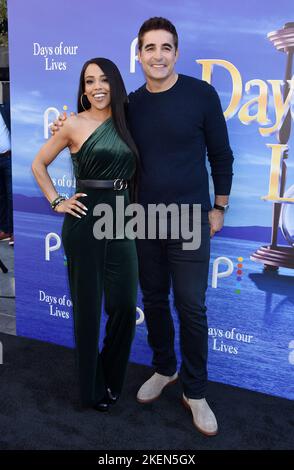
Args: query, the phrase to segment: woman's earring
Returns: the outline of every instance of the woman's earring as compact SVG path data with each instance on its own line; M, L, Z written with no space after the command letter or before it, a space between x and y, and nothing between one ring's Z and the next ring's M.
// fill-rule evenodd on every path
M82 94L80 98L80 101L81 105L85 112L86 111L88 110L84 107L83 100L83 96L85 96L85 94Z

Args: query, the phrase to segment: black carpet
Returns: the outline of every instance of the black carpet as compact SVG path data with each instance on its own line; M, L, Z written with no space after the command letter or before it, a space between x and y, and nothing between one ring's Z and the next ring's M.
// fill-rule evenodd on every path
M74 351L64 347L0 333L0 340L3 345L3 363L0 367L0 449L14 450L18 449L91 450L126 450L145 449L164 450L204 449L208 450L263 449L293 449L294 421L292 401L261 394L213 382L209 382L208 400L218 419L220 431L218 435L210 438L203 436L193 427L191 413L185 409L180 401L181 391L179 384L167 387L158 401L148 405L141 405L135 401L136 391L146 379L150 377L152 370L148 367L135 364L129 365L124 391L120 400L107 414L100 413L94 410L82 410L79 405L75 372Z

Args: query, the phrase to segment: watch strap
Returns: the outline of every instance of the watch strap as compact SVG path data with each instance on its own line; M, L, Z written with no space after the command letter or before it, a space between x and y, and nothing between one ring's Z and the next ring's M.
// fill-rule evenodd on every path
M216 204L213 205L214 209L221 210L219 211L225 212L228 207L228 205L223 206Z

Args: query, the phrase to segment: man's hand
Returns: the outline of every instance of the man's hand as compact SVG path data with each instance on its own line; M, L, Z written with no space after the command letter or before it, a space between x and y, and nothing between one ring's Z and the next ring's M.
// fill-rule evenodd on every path
M224 212L221 211L213 208L213 209L209 211L208 216L209 214L210 232L210 236L213 237L215 233L221 230L223 226L224 222Z
M54 120L53 124L50 127L50 131L52 135L53 135L60 130L58 129L63 126L63 122L67 119L67 115L66 112L63 112L63 114L59 115L58 119ZM70 115L73 116L76 114L73 112L71 112Z

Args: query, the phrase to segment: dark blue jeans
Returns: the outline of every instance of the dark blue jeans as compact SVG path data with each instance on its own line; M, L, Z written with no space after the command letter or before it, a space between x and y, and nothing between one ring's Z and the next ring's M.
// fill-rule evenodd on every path
M180 346L182 361L179 374L185 395L189 398L197 399L205 397L207 381L208 328L206 315L205 296L207 287L210 255L210 228L208 218L208 212L202 212L201 233L201 246L196 250L182 250L182 239L152 240L137 240L137 248L139 264L139 276L143 299L145 317L148 331L148 342L153 351L153 359L152 363L157 373L170 376L177 371L177 363L174 348L175 331L169 303L170 286L173 286L174 300L179 319Z
M12 184L11 161L11 157L2 157L0 154L0 231L3 231L7 233L13 233L13 214L12 191Z

